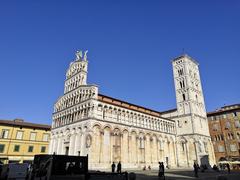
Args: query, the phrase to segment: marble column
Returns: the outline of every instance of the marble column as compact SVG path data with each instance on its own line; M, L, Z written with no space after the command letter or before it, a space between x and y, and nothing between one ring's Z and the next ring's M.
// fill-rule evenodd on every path
M123 161L123 155L124 157L123 152L123 135L121 132L120 137L120 161Z
M128 136L128 163L132 162L132 153L131 155L132 149L132 137L130 136Z
M58 143L57 150L56 154L62 154L62 137L60 134L58 138Z
M104 130L100 131L100 142L99 155L99 163L102 163L103 161L103 138L104 132L102 131Z
M114 138L114 134L112 131L110 134L110 163L114 162L113 161L113 150Z
M165 162L165 148L166 150L165 145L165 140L163 140L162 143L162 161Z
M160 161L160 157L159 155L160 147L159 149L160 146L159 141L160 140L156 139L157 143L157 161L159 162Z
M103 161L106 165L106 163L110 163L110 156L109 158L110 152L110 129L106 129L104 130L103 147Z
M134 163L136 166L137 160L137 145L136 134L132 134L131 137L130 145L131 147L130 151L131 163Z
M140 152L139 148L140 146L139 137L136 137L136 149L137 157L136 155L137 159L137 163L139 166L140 160L139 161L140 156L140 154L139 150Z
M49 145L49 148L48 153L51 154L52 154L53 149L53 145L54 141L53 142L53 137L51 137Z
M55 140L54 147L53 154L57 154L58 140L58 136L55 136Z
M187 162L187 166L190 167L189 156L189 149L187 143L185 143L185 148L186 146L185 150L186 148L186 154Z
M122 141L121 145L122 149L121 158L123 163L126 164L128 161L128 155L129 157L128 152L129 152L128 149L128 132L126 131L124 131L122 135Z
M74 155L80 155L81 153L81 133L79 130L77 131L76 132L75 142Z
M151 164L151 152L150 148L151 150L150 145L150 136L148 135L147 134L145 139L144 137L145 145L145 154L144 152L145 156L144 154L145 158L145 163L149 164L150 162Z
M69 145L69 155L74 155L75 141L75 137L76 135L74 131L73 133L71 133Z
M149 150L150 152L150 162L152 165L153 161L153 140L151 136L150 138L149 144L150 148Z
M171 165L172 161L171 152L170 141L167 142L168 150L168 166Z
M178 152L176 144L176 142L174 142L174 146L175 156L175 161L178 168L179 166L179 161Z
M194 144L194 148L195 152L196 160L199 165L200 162L199 161L197 149L197 143L200 143L198 142L193 142Z
M86 156L87 155L86 152L86 132L82 134L81 137L81 143L80 148L81 146L80 150L81 148L80 152L81 150L81 156Z

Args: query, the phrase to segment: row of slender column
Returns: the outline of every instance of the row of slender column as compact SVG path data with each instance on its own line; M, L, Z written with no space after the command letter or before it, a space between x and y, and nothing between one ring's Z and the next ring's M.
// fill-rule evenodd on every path
M151 116L147 116L140 113L134 113L126 111L121 111L120 109L116 109L114 110L107 107L98 105L98 108L96 112L96 117L100 119L127 124L141 127L154 130L158 130L162 132L175 133L175 123L171 121L166 120L161 118Z
M66 108L74 105L79 103L92 97L93 97L94 94L95 93L90 91L90 93L82 93L78 95L76 95L69 97L65 97L64 95L61 100L60 99L58 103L56 103L55 107L55 111L53 112L57 112L62 110Z
M67 153L66 150L67 147L68 149L68 155L86 155L86 151L84 146L85 140L85 135L81 132L73 132L65 135L63 134L53 135L50 141L50 145L49 152L51 154L60 154L62 155Z
M140 138L136 135L131 135L122 133L117 135L113 133L106 131L101 131L94 139L95 144L90 151L93 152L92 162L97 162L103 164L109 164L114 161L120 161L124 164L126 164L129 166L133 165L133 164L137 166L143 164L153 165L154 163L157 167L158 161L165 161L166 163L168 157L168 165L176 165L176 149L175 142L162 141L162 148L160 148L160 141L156 139L152 140L151 141L150 136L144 139L144 146L140 148ZM118 138L120 143L118 145L116 142L116 138Z
M95 166L102 165L108 166L113 162L121 161L125 166L132 167L138 167L142 165L146 165L157 166L159 161L163 161L170 166L176 165L177 161L176 146L175 141L169 141L166 139L161 139L147 135L134 133L130 133L126 131L120 132L115 132L108 129L93 128L90 132L74 131L70 133L53 135L50 145L49 152L52 154L65 154L68 147L68 155L89 155L89 162ZM88 143L87 141L86 143L88 135L90 139Z
M83 106L76 111L75 112L67 113L64 115L63 115L64 113L60 114L62 115L54 116L53 119L54 119L53 122L53 128L54 128L71 123L75 121L77 121L81 119L86 118L92 115L94 106L89 105L91 104L85 104L87 105Z

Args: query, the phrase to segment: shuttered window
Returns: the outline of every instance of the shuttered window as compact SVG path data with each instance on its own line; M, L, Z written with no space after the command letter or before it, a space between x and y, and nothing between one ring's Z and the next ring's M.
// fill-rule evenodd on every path
M17 131L16 139L20 139L19 140L23 138L23 131Z
M30 135L30 140L35 141L36 139L36 137L37 133L35 132L31 132Z

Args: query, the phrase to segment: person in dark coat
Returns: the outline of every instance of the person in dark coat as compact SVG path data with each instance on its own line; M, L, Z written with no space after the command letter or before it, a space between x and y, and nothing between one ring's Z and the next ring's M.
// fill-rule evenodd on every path
M115 168L116 166L114 162L113 162L111 166L112 168L112 173L116 172L115 171Z
M227 164L226 165L228 172L229 175L230 173L230 166L231 165Z
M163 162L159 162L159 171L158 176L161 177L165 177L164 174L165 171Z
M165 172L164 163L162 161L161 166L161 167L163 174L164 178L165 176Z
M117 173L121 173L121 162L119 160L119 163L117 165Z
M195 177L198 177L198 172L199 166L195 161L193 166L194 170L194 173Z
M74 170L74 165L71 161L70 164L68 166L67 170L67 174L73 174Z

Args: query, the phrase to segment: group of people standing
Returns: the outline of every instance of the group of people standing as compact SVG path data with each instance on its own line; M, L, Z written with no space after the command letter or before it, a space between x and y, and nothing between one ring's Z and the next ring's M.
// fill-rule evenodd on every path
M208 169L206 165L201 165L201 167L199 166L197 162L194 162L193 166L194 170L194 173L195 177L198 177L198 173L199 169L203 169L200 171L203 172L207 169ZM214 170L218 172L219 172L219 170L217 166L215 165L211 168ZM230 165L228 164L226 164L226 167L228 171L228 174L230 174Z
M159 169L158 176L161 177L165 177L164 173L165 173L164 163L163 162L159 162ZM198 173L199 169L201 169L197 162L194 162L193 166L194 170L194 173L195 177L198 177ZM117 170L116 172L119 173L121 173L122 166L120 160L117 165ZM114 162L113 162L111 166L112 168L112 173L115 173L116 165ZM228 172L229 174L230 172L230 168L229 164L226 165ZM213 167L213 170L215 170L217 166L215 164ZM144 166L143 170L146 170L146 166ZM150 171L151 169L150 165L149 167L148 167ZM202 172L204 172L203 170Z
M117 165L117 173L121 173L121 162L119 161ZM116 166L114 162L113 162L111 166L112 168L112 173L115 173L115 170Z

